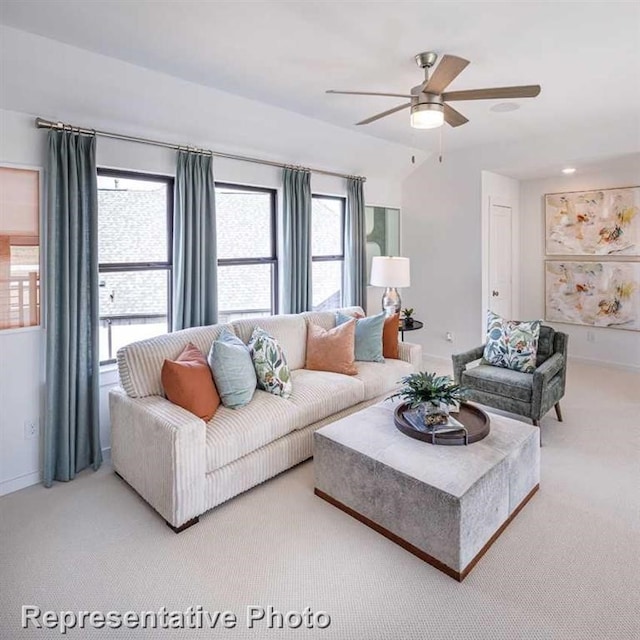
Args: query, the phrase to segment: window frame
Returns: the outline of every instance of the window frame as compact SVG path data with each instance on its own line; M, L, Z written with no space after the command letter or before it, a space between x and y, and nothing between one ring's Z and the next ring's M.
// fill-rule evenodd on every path
M341 196L329 195L317 193L312 193L312 204L314 199L332 200L340 202L341 206L341 215L342 219L341 226L341 238L340 245L342 248L342 254L326 255L322 255L316 256L312 254L311 259L312 262L341 262L341 283L340 292L341 304L344 304L343 290L345 258L345 233L346 211L346 196ZM313 235L313 214L312 212L311 229ZM312 296L313 294L313 278L312 280ZM313 243L313 239L311 239L311 244Z
M232 266L260 265L265 264L271 265L271 304L270 315L277 314L279 309L279 280L278 276L279 270L278 241L278 226L277 189L266 187L260 187L228 182L215 182L215 190L226 188L265 194L270 196L271 218L270 222L271 244L271 257L233 258L217 258L217 267ZM244 310L231 310L241 312Z
M108 177L156 182L165 184L167 195L167 261L98 263L98 273L104 273L162 271L167 271L167 327L171 332L172 304L173 248L174 189L175 180L174 176L108 168L97 167L97 177ZM121 316L109 316L108 319L132 319L149 316L136 314ZM100 366L116 363L116 357L99 361ZM111 355L111 337L109 333L109 352ZM101 316L98 323L102 322Z

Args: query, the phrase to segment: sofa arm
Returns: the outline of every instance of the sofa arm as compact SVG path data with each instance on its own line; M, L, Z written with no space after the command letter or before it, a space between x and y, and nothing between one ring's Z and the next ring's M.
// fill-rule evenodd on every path
M152 396L136 399L128 397L122 389L112 389L109 394L112 448L111 453L113 468L150 504L174 527L178 527L202 513L204 509L205 471L205 424L203 420L160 396Z
M398 358L413 365L415 371L418 371L422 366L422 346L417 344L405 342L399 342L399 351Z
M477 360L483 357L485 345L483 345L463 353L452 355L454 378L455 384L460 384L462 375L468 364Z

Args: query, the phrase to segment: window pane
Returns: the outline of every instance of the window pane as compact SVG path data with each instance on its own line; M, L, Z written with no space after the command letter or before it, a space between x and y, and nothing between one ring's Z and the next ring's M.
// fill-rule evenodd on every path
M217 247L219 259L273 257L272 236L272 198L270 192L244 191L240 188L217 187L216 191Z
M98 243L100 263L115 263L168 262L167 182L98 176Z
M39 264L40 258L39 241L39 171L1 167L0 173L0 330L39 325L40 321L40 296L39 287L40 281Z
M219 318L222 323L232 319L260 315L268 315L272 313L272 274L273 264L254 264L252 265L222 265L218 267L218 296Z
M312 298L313 310L317 311L321 310L341 308L342 304L342 296L341 292L342 282L342 261L315 261L312 266L312 281L313 285Z
M101 272L99 276L100 342L100 360L105 361L114 358L118 348L132 342L168 332L167 320L168 304L167 296L168 286L168 270L155 270L153 271L137 271L110 273ZM109 351L109 334L111 334L111 348Z
M343 255L343 200L313 196L312 201L312 255L317 256Z

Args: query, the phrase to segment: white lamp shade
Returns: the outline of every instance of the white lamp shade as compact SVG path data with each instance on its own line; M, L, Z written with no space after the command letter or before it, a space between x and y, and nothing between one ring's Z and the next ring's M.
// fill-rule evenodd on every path
M378 256L372 258L372 264L370 282L371 286L392 287L406 287L410 286L410 262L409 258L403 257L394 257Z

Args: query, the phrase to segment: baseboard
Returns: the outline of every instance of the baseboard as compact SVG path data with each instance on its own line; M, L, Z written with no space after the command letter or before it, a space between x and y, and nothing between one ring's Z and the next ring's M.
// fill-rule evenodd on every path
M0 496L6 495L41 482L41 472L39 471L28 473L0 482Z
M578 356L573 356L569 355L569 362L574 362L596 366L605 367L628 371L636 373L640 373L640 364L636 365L603 360L594 358L590 358Z
M0 497L40 483L42 478L42 473L41 470L24 474L0 482ZM103 463L110 463L111 459L111 447L106 447L102 449Z

